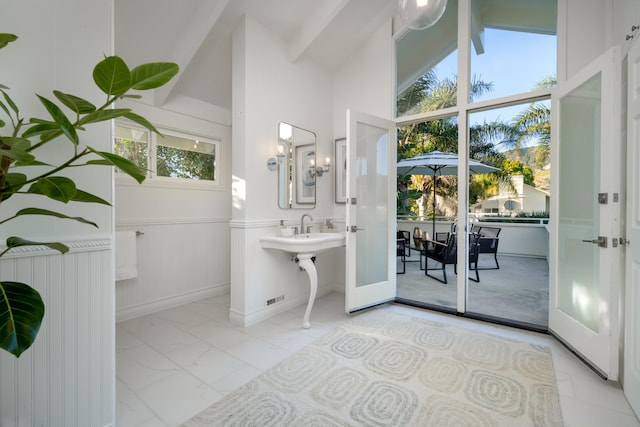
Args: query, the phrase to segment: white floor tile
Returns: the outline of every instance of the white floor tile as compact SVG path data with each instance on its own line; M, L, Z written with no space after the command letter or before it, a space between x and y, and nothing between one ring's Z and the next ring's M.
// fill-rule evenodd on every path
M294 352L288 351L257 338L253 338L230 348L226 351L232 355L258 369L265 370L270 368Z
M121 351L116 354L116 365L117 377L132 390L135 392L182 370L180 367L171 361L165 356L147 345L143 346Z
M304 346L352 317L344 312L344 294L332 293L317 298L311 313L311 329L303 329L301 325L306 303L247 328L235 326L228 321L229 294L213 297L173 309L119 323L116 327L117 411L118 427L162 427L178 425ZM552 352L565 427L615 426L620 427L640 427L640 423L631 410L618 384L604 381L551 336L396 304L388 304L375 309L389 310L451 324L466 328L549 346Z
M204 383L209 384L214 382L226 376L229 372L237 370L245 366L244 362L202 341L194 343L187 345L177 350L166 353L167 357Z
M179 425L220 399L222 395L189 374L184 372L177 372L136 393L145 401L158 416L162 420L171 426Z

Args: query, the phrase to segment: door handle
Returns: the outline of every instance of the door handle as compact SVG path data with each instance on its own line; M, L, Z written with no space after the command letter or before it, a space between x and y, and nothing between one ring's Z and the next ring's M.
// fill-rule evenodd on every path
M597 244L600 247L606 248L607 246L607 237L603 236L598 236L598 238L597 239L589 240L582 240L582 242Z
M360 228L359 228L356 226L352 225L351 227L350 225L350 232L364 231L366 229Z

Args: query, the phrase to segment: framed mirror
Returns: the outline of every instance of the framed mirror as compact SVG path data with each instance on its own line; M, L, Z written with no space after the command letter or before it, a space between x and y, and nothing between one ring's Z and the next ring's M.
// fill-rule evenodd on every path
M283 154L278 156L278 204L281 209L291 209L296 208L305 209L314 208L316 201L316 133L285 122L279 122L278 127L278 151Z

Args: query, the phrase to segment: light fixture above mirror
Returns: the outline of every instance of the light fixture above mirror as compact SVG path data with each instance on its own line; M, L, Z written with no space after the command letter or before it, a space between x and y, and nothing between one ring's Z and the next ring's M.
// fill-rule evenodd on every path
M402 19L408 28L415 30L422 30L430 27L436 23L441 18L445 11L447 4L447 0L399 0L399 12Z

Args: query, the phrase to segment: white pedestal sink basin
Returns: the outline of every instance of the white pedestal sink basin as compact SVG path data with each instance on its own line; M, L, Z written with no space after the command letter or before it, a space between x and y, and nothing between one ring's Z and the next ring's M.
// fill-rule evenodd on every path
M303 320L303 328L308 329L310 326L309 320L310 314L317 292L317 271L313 259L318 251L319 252L338 247L345 246L345 233L308 233L287 237L272 235L260 237L261 244L264 249L275 249L287 252L295 255L298 265L306 271L309 278L310 286L310 294L309 299Z

